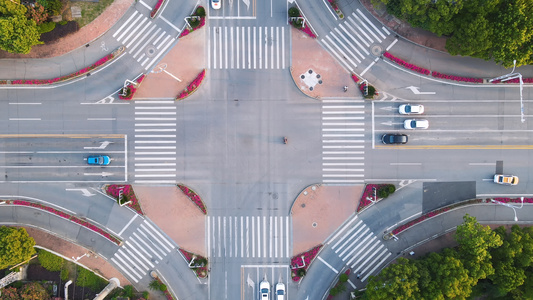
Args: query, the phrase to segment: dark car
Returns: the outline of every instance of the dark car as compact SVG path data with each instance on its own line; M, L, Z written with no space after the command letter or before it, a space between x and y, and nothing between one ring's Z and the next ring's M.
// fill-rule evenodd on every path
M404 134L384 134L382 137L382 142L385 144L406 144L408 141L408 136Z

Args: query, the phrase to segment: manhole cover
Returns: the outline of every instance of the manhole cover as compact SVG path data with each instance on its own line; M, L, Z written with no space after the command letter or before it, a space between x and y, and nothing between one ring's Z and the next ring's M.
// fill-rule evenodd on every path
M155 53L156 51L155 47L151 46L150 46L148 47L147 48L146 53L148 57L152 57Z
M371 47L371 51L374 56L381 56L382 52L382 47L379 45L374 45Z
M278 199L278 193L274 193L273 192L272 197L274 200Z
M313 222L312 225L315 229L317 227L317 223L315 222Z
M300 207L305 208L306 204L304 203L300 205L302 206Z

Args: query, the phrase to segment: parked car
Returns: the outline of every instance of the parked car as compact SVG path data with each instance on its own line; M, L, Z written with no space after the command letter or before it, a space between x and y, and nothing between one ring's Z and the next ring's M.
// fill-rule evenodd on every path
M91 165L109 165L110 161L110 160L109 156L103 155L97 155L93 156L89 156L87 159L88 164Z
M408 136L405 134L383 134L382 138L381 139L383 144L406 144L408 141Z
M429 123L427 120L419 119L408 119L404 121L404 128L407 129L426 129L429 127Z
M498 184L507 185L517 185L519 181L519 179L517 176L511 175L496 174L495 176L494 174L494 182Z
M262 281L261 281L259 289L260 289L260 300L270 300L270 286L269 282L265 279Z
M417 105L409 104L403 104L399 106L399 113L402 114L420 114L424 113L424 107L425 106L416 104Z
M276 300L284 300L285 298L285 286L282 282L276 284L276 291L275 296L276 294Z
M221 7L221 0L211 0L211 5L213 9L220 9Z

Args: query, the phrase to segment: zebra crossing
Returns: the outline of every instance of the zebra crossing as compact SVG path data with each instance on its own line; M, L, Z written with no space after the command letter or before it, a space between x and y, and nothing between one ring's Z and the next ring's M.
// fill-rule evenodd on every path
M346 17L342 23L341 23L323 38L319 41L348 69L353 73L355 68L362 64L366 64L365 59L375 60L376 56L371 57L372 46L383 43L386 38L391 34L383 25L380 29L375 25L357 8L356 11ZM363 72L358 72L362 76L375 62L374 60ZM381 55L381 50L379 50L377 55Z
M364 124L364 100L357 100L339 99L337 100L323 100L322 105L322 163L323 183L332 185L355 184L364 182Z
M162 259L176 247L152 225L146 220L141 224L115 253L110 259L120 270L124 274L136 283L149 273Z
M381 265L383 265L392 254L384 245L380 238L375 235L364 223L355 216L338 231L337 233L328 243L334 243L331 249L337 254L340 259L356 273L361 274L361 281L365 281L368 277L376 272Z
M134 151L134 181L137 183L165 183L174 184L176 181L176 117L176 107L174 101L166 101L135 101L135 128Z
M208 252L210 257L216 257L277 258L289 258L290 225L288 216L209 216L207 220Z
M147 70L150 66L156 62L159 58L177 39L173 36L154 23L152 19L135 11L134 12L118 30L114 32L112 36L126 47L126 51ZM166 22L179 33L180 30L168 22Z
M290 57L289 47L290 43L290 34L286 32L286 27L259 27L255 26L241 27L211 27L209 33L210 38L208 48L208 69L284 69L288 66Z

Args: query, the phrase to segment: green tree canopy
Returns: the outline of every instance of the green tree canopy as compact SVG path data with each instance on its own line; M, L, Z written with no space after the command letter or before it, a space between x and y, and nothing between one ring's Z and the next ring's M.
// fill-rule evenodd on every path
M34 246L35 242L33 238L29 236L24 228L20 228L1 226L0 229L0 269L4 269L8 267L22 262L30 258L35 252Z
M456 228L455 238L459 245L458 253L475 284L476 284L479 279L483 279L490 275L494 274L494 268L492 267L491 256L489 249L501 246L502 245L502 241L501 237L491 230L490 226L483 226L477 222L476 218L466 214L463 218L463 223Z
M382 272L376 276L371 276L366 289L366 294L369 299L383 300L396 299L421 299L418 286L418 281L420 277L417 266L411 261L404 258L399 258L396 264L393 264L382 270Z
M20 0L0 0L0 49L13 53L21 53L26 54L31 51L31 47L38 44L43 44L39 41L40 35L37 30L37 26L34 20L28 20L25 15L26 13L26 7L20 4Z

